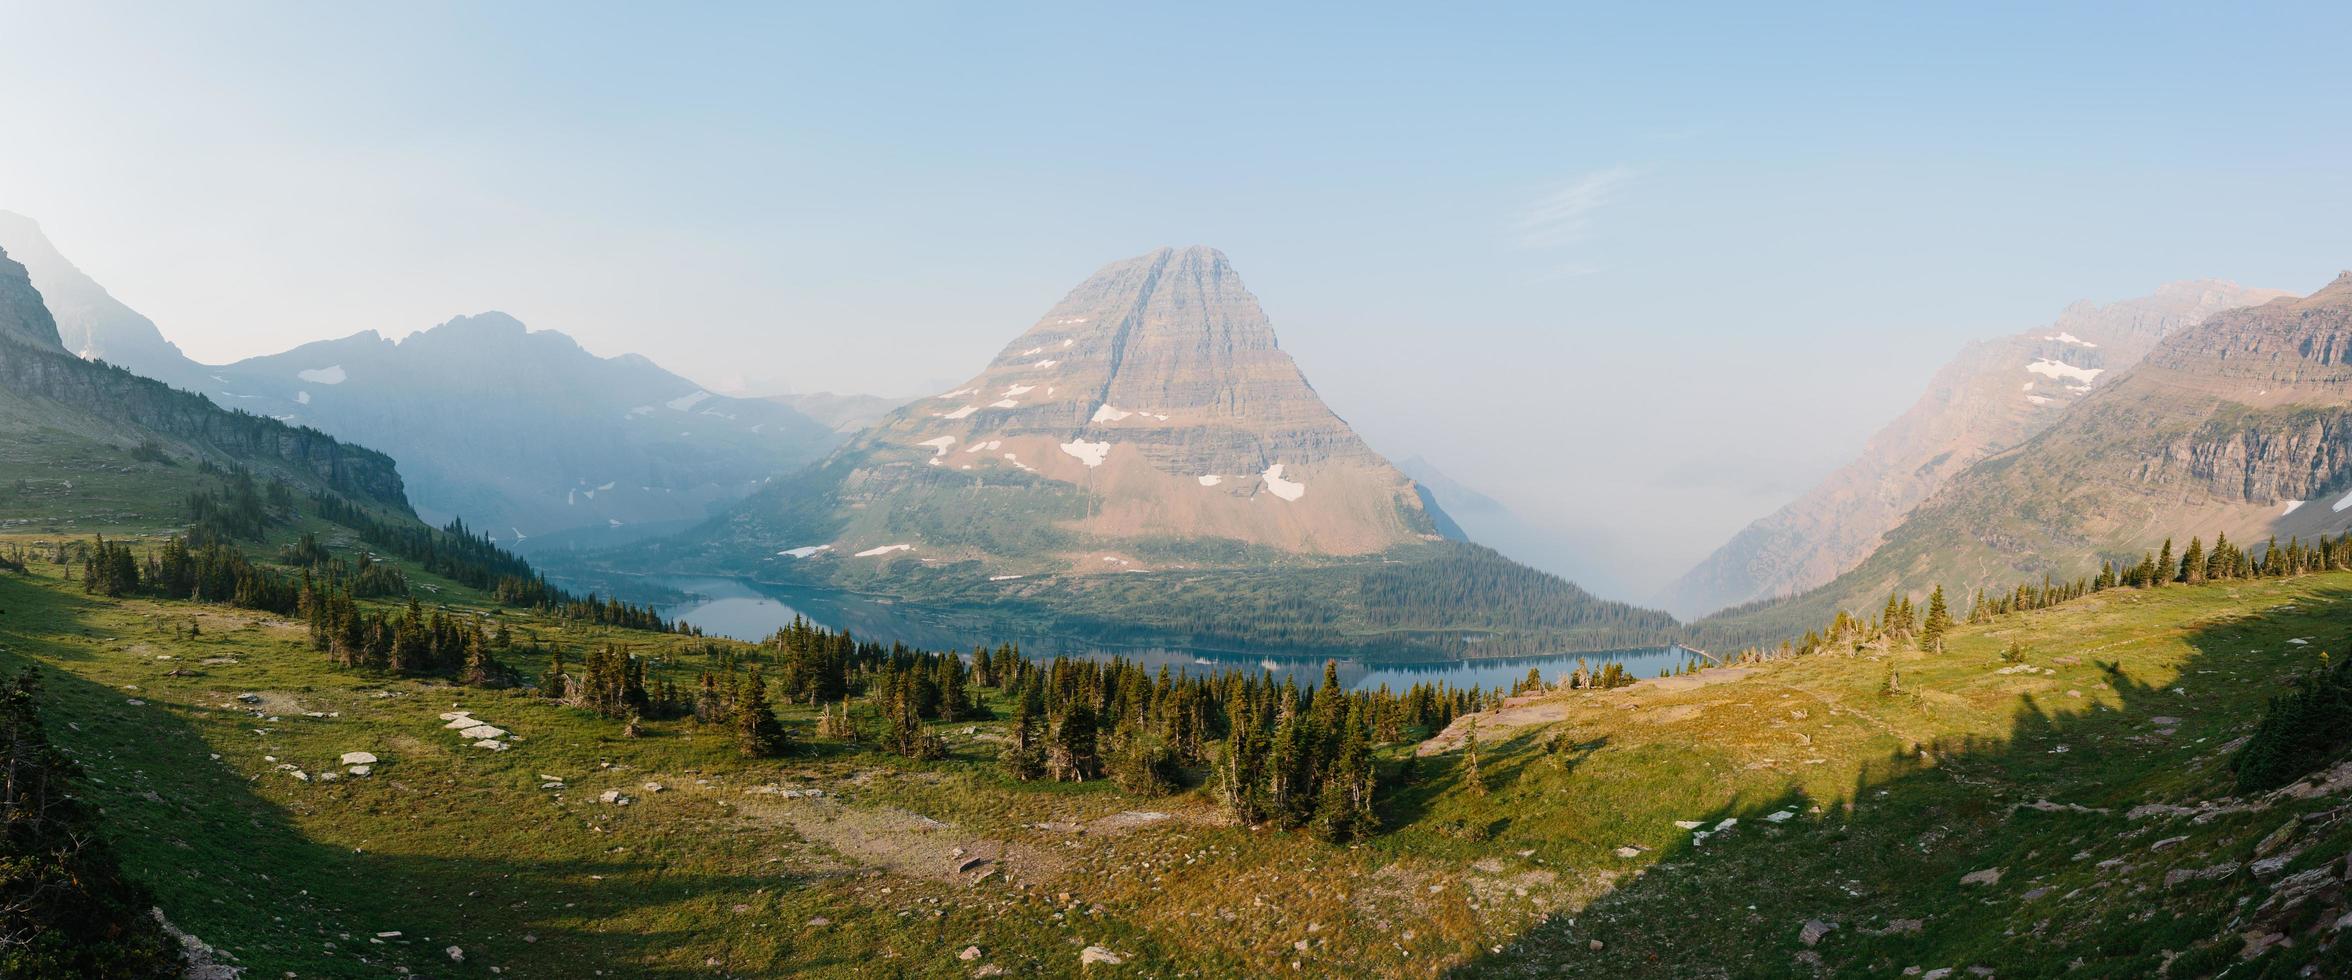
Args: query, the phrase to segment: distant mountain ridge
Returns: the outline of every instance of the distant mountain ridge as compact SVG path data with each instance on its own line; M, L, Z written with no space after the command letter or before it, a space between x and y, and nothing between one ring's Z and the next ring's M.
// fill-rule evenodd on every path
M571 528L701 519L774 475L804 464L831 446L830 431L783 405L716 395L637 356L598 358L558 331L532 331L505 313L464 316L395 342L368 331L214 369L209 393L224 403L310 424L374 445L402 460L421 512L434 521L461 515L484 532L512 541Z
M1892 529L1869 558L1829 583L1788 602L1732 612L1705 625L1722 630L1769 621L1780 627L1815 625L1833 609L1873 608L1893 590L1919 594L1938 584L1961 595L1978 588L2000 589L2049 576L2064 580L2094 573L2102 561L2133 564L2171 538L2178 552L2195 535L2210 543L2222 533L2242 546L2352 531L2352 271L2311 295L2227 310L2167 337L2136 366L2084 395L2036 435L1963 471Z
M1742 603L1803 592L1829 581L1869 557L1889 529L1957 474L1992 454L2017 446L2056 421L2072 403L2131 368L2166 336L2222 311L2266 302L2289 294L2212 279L2169 283L2147 296L2106 304L2074 303L2046 327L1970 345L1937 373L1913 407L1873 436L1859 457L1789 504L1753 523L1666 589L1659 601L1680 614L1701 614Z
M319 431L218 407L201 397L108 365L86 361L65 350L52 316L24 267L0 248L0 474L16 484L16 492L62 502L65 507L104 507L122 485L140 485L150 500L159 488L193 486L187 471L173 468L190 460L238 468L403 515L409 512L400 475L389 456L334 439ZM20 498L8 517L23 518L32 501ZM141 519L175 521L177 517L143 512Z
M502 312L459 318L395 342L370 331L218 367L192 362L145 317L131 310L68 261L28 218L0 211L0 245L28 256L29 278L52 298L61 349L201 394L222 407L317 429L384 450L399 460L417 509L436 524L456 516L515 547L538 537L596 540L625 538L642 525L672 529L699 521L773 477L819 458L838 439L827 427L780 403L715 395L637 355L599 358L557 331L531 331Z

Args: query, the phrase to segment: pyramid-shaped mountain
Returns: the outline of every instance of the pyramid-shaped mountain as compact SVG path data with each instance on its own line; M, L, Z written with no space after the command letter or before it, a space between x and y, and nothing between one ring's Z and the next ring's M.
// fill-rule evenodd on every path
M1073 509L1052 522L1059 532L1100 542L1151 536L1222 539L1310 554L1363 554L1426 538L1437 533L1410 481L1369 447L1321 401L1277 339L1261 307L1221 252L1197 247L1159 251L1107 266L1079 285L964 385L895 411L843 452L860 463L853 496L876 513L853 528L852 551L908 542L892 515L902 508L939 506L937 498L985 494L990 486L1040 490L1068 499ZM975 557L986 548L966 543L958 553Z
M843 586L906 598L1037 610L1058 625L1120 623L1224 642L1341 642L1350 631L1392 646L1460 653L1475 643L1487 654L1647 643L1673 624L1663 614L1600 601L1570 584L1448 537L1454 526L1424 491L1368 445L1318 397L1225 256L1209 247L1166 248L1104 267L1066 295L968 381L898 409L811 469L775 482L722 517L614 564L745 575L769 581Z

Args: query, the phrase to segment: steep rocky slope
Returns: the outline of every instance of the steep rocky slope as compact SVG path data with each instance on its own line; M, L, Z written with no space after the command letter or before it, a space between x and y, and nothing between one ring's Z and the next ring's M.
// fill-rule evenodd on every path
M1857 565L1877 547L1883 534L1954 476L1989 455L2019 445L2057 420L2069 406L2135 364L2166 336L2224 310L2266 302L2288 294L2212 280L2169 283L2150 295L2103 305L2077 302L2046 327L1971 345L1936 375L1917 403L1870 439L1862 454L1792 503L1753 523L1668 588L1660 602L1680 614L1701 614L1730 605L1804 592Z
M201 389L208 369L185 356L176 345L170 343L152 321L122 303L65 258L31 218L0 210L0 246L22 263L58 324L61 344L68 350L86 359L103 360L144 377L158 379L178 388Z
M2017 447L1991 456L1960 474L1886 535L1884 545L1853 570L1790 603L1725 616L1724 623L1768 617L1813 626L1832 609L1872 606L1896 588L1919 594L1936 584L1963 591L2049 576L2071 578L2095 572L2103 559L2130 564L2171 538L2228 536L2243 545L2352 530L2352 272L2312 295L2222 312L2165 340L2136 367L2085 395L2044 431Z
M335 492L363 504L408 512L402 482L389 456L342 442L316 430L220 408L205 399L112 366L85 361L68 353L58 341L55 323L23 267L0 250L0 475L10 479L18 496L8 518L25 519L45 509L34 500L75 493L92 498L92 486L125 481L143 484L145 500L183 493L190 484L184 470L174 477L168 468L189 461L248 468L306 489ZM136 480L125 475L141 469L157 470Z

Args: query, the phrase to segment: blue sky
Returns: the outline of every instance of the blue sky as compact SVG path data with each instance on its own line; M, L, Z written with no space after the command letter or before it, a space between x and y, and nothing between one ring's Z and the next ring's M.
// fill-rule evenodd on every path
M1585 542L1602 591L1639 596L1846 458L1967 339L2034 327L2075 299L2115 299L2195 276L2308 291L2352 263L2352 73L2341 54L2347 7L1889 5L1593 10L1412 5L751 5L57 5L0 1L10 56L0 60L0 205L37 217L63 249L200 359L221 361L369 328L397 335L467 312L499 308L607 353L640 352L707 384L911 393L967 375L1095 266L1164 244L1210 243L1228 252L1325 398L1391 456L1425 455L1456 477Z

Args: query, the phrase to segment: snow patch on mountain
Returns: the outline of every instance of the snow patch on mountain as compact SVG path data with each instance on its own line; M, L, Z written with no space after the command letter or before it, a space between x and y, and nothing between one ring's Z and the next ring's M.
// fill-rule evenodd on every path
M1269 492L1286 501L1295 501L1304 496L1307 487L1302 483L1288 480L1283 477L1284 464L1276 463L1268 467L1262 475Z
M1111 446L1108 442L1088 442L1080 440L1059 445L1060 450L1066 454L1078 459L1089 468L1099 467L1104 461Z
M669 401L665 403L670 409L682 412L687 411L703 401L711 397L711 393L701 390L686 395Z
M2074 379L2086 384L2093 383L2099 374L2104 373L2104 369L2078 367L2064 362L2041 357L2025 367L2027 371L2055 379Z
M856 553L854 557L874 557L900 551L911 551L913 546L908 544L895 544L876 547Z
M297 377L302 381L327 385L341 384L349 377L341 365L332 365L324 368L304 370L297 373Z

